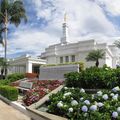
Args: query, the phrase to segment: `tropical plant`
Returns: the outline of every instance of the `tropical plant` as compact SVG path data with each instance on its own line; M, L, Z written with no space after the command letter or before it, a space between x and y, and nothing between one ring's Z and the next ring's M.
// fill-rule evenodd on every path
M116 47L120 48L120 40L117 40L113 43L117 46Z
M9 22L11 24L13 24L17 27L21 22L21 21L23 18L25 22L27 22L27 18L25 13L26 13L23 3L21 0L1 0L0 3L0 25L1 29L0 31L2 31L4 36L3 35L5 42L4 40L5 44L5 47L4 45L5 50L5 54L4 58L6 62L7 60L7 35ZM5 77L7 74L7 67L5 64Z
M103 59L105 55L105 52L101 49L96 49L98 50L93 50L89 52L86 58L87 61L95 61L96 62L95 65L97 68L99 65L99 59Z

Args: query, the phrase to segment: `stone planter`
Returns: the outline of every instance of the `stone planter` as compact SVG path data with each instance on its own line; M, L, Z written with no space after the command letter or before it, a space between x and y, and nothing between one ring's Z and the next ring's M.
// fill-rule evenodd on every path
M32 120L67 120L67 119L56 115L50 114L46 112L43 112L36 109L38 108L44 104L46 100L47 101L48 100L50 95L54 93L56 93L62 89L63 87L63 85L62 85L60 86L48 94L37 102L38 103L33 104L30 106L26 108L28 113Z

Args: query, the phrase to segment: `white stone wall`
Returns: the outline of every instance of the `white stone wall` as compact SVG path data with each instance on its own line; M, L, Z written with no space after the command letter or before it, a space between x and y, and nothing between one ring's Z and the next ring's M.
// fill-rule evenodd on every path
M64 80L64 75L65 73L74 72L79 72L79 65L75 64L77 65L68 65L54 66L47 66L45 67L41 66L40 69L40 74L39 79L42 80Z

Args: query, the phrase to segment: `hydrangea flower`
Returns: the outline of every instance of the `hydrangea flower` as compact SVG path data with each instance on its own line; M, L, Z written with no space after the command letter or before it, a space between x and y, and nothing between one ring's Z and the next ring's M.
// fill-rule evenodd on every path
M90 101L89 100L85 100L84 103L88 105L90 105Z
M85 91L82 87L80 90L81 93L84 93Z
M112 98L113 100L117 100L118 99L118 95L114 95Z
M73 97L71 97L71 100L73 100Z
M88 107L84 105L84 107L83 105L81 109L83 112L87 112L88 111Z
M103 92L102 94L102 91L98 91L97 94L98 96L102 96Z
M118 114L115 110L112 114L113 119L114 118L117 118L118 116Z
M120 91L120 90L119 86L115 87L111 90L114 92Z
M117 110L118 113L120 113L120 107L118 107Z
M98 102L97 105L98 107L102 107L104 104L100 102Z
M106 94L105 94L101 97L105 100L107 100L108 99L108 95Z
M60 100L57 104L58 109L59 108L63 107L63 102L61 101Z
M84 117L87 117L88 113L84 113Z
M95 95L92 95L92 99L96 98L95 97Z
M81 101L85 98L81 97L80 100Z
M114 96L114 93L111 93L110 96Z
M91 107L90 105L90 110L92 111L96 111L97 110L97 106L96 105L92 105Z
M71 92L68 92L64 94L64 96L68 96L72 94Z
M67 88L69 87L64 87L65 90L69 89Z
M74 89L74 87L73 87L70 89Z
M72 100L71 105L74 106L78 105L78 102L76 100Z
M73 112L73 108L69 108L68 110L69 112Z

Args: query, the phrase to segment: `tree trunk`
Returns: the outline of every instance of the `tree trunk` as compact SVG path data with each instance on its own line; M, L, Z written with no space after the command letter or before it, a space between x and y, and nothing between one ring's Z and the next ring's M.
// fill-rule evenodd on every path
M96 67L100 66L99 65L99 60L97 58L96 63Z
M5 70L4 69L5 73L5 79L7 75L7 22L8 24L7 18L8 20L7 15L7 9L5 12L5 21L4 25L5 25L4 38L5 42L4 40L5 44L5 47L4 45L5 51L4 50L5 54L4 52L5 55L4 57L5 61L5 68L4 66Z

